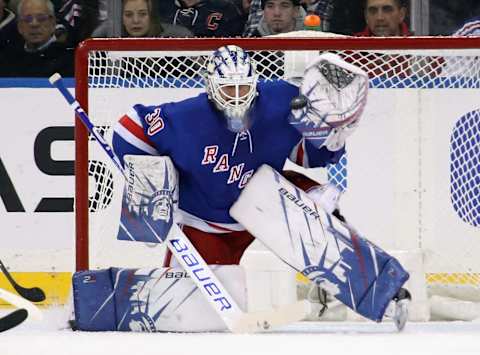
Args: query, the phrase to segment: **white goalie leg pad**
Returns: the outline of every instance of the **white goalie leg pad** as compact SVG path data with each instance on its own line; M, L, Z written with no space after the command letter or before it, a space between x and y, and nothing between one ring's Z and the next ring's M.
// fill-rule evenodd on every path
M183 332L228 331L225 323L209 304L186 271L179 267L172 268L149 268L137 269L115 268L79 272L75 274L73 280L76 324L79 330L98 331L114 331L155 332L160 331ZM245 275L243 268L236 265L211 265L212 270L241 308L246 309L247 297Z
M227 331L226 325L208 303L192 281L185 270L178 268L161 268L154 271L143 269L137 270L133 276L134 282L130 284L128 279L124 285L118 284L117 289L125 293L125 286L129 287L126 291L130 296L122 313L118 308L116 312L126 316L118 323L118 330L142 331L150 325L154 325L153 331L199 332L208 331ZM246 310L246 287L244 270L240 266L232 265L224 266L211 266L215 274L242 308Z
M375 321L381 320L389 303L396 295L409 276L396 259L358 234L353 228L322 209L304 192L289 182L269 166L263 165L256 172L230 210L230 214L277 256L287 264L324 288L329 293L361 315Z

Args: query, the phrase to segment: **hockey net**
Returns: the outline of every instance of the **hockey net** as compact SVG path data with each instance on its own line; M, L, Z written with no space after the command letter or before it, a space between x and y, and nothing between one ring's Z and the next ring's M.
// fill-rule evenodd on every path
M237 44L248 50L256 61L261 80L277 80L289 77L301 77L306 64L323 51L337 53L347 61L364 69L370 77L370 89L367 107L358 130L347 143L347 154L336 164L315 172L317 179L332 182L344 190L342 210L365 236L387 250L414 255L420 260L410 272L427 285L428 297L440 295L468 301L480 302L480 153L480 104L478 98L480 77L480 39L464 38L365 39L355 38L290 38L265 39L143 39L87 40L77 50L76 75L76 96L100 131L108 137L111 125L135 103L154 104L183 99L201 92L204 86L202 74L206 57L216 48L225 44ZM77 270L115 265L136 267L161 265L163 248L152 245L135 245L116 241L123 181L121 176L77 121L76 130L76 244Z

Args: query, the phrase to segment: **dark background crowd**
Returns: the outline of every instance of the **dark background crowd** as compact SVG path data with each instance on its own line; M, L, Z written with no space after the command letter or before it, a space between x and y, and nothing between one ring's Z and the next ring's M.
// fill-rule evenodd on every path
M77 44L86 38L98 37L259 37L306 29L355 36L373 36L450 35L454 34L469 35L480 34L480 20L477 26L475 16L480 15L480 0L429 0L428 12L421 8L419 0L178 0L0 0L0 77L47 77L56 71L67 77L73 76L74 64L73 53ZM468 24L463 31L459 31L466 22Z

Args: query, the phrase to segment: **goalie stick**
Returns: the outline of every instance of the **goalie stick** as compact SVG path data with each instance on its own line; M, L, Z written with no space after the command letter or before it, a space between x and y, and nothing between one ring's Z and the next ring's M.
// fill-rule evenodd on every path
M0 268L5 276L9 282L19 295L28 300L34 302L40 302L45 300L45 294L41 288L37 287L27 288L23 287L16 282L11 275L1 260L0 261Z
M188 273L193 281L232 333L240 333L266 330L272 327L297 321L303 319L308 311L309 305L307 301L299 301L290 305L281 306L274 310L265 312L247 313L243 312L229 293L224 287L176 223L173 223L167 235L155 235L159 242L164 242L180 264ZM57 73L49 78L50 83L60 92L79 118L126 179L126 175L121 163L106 140L96 130L90 119L79 103L70 93L64 85L62 77ZM154 232L154 228L149 228Z
M0 319L0 332L2 332L8 330L17 326L23 322L28 316L28 311L22 308L23 309L18 309L5 316L1 318Z

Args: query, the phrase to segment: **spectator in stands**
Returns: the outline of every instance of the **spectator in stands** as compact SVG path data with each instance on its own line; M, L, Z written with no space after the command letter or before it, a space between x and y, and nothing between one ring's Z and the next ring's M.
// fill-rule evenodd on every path
M182 26L164 23L160 23L156 15L152 11L152 0L124 0L122 12L123 34L124 37L193 37L193 33L184 27Z
M304 9L300 5L299 0L262 0L263 17L255 30L253 31L252 36L255 37L265 36L294 31L303 30L304 27L303 20L306 14Z
M329 28L331 18L334 7L334 0L299 0L300 3L306 11L315 13L321 17L321 27L323 31L327 31ZM249 13L248 18L245 24L243 35L245 37L251 37L256 30L263 17L262 0L251 0L249 6Z
M162 22L173 24L181 25L193 32L196 37L228 37L241 36L244 26L242 14L237 6L230 0L164 0L158 2L159 8L159 12Z
M7 8L8 0L0 0L0 51L1 51L8 46L13 44L18 36L16 28L16 23L15 19L16 17L14 12Z
M356 36L377 37L400 36L410 36L411 34L405 21L407 10L404 0L365 0L365 4L364 13L367 26L363 31L353 34Z
M22 43L7 49L0 54L0 76L17 77L15 76L32 77L48 77L56 72L64 76L69 77L73 76L73 50L65 48L65 45L56 41L55 32L56 21L55 18L54 7L51 0L21 0L18 5L17 13L18 17L18 31L23 39Z

